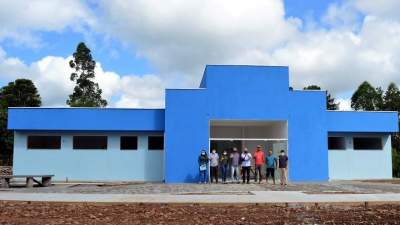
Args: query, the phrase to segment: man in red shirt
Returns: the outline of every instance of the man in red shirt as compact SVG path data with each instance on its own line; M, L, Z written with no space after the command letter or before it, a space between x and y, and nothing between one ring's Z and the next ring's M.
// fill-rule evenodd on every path
M262 176L261 172L262 166L265 162L264 152L262 151L261 146L262 145L258 145L255 152L253 158L254 156L255 162L255 182L257 182L257 173L259 178L259 182L260 184L262 180Z

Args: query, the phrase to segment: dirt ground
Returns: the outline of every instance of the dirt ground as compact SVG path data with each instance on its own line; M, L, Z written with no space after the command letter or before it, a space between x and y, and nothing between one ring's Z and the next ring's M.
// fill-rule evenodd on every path
M0 201L0 224L400 224L400 204L348 204L333 205L329 204L320 204L316 205L310 204L221 204L128 204L80 203L64 203Z

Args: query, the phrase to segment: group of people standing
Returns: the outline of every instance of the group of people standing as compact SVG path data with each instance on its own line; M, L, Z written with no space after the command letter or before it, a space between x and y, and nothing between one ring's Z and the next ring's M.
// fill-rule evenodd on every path
M198 159L200 176L199 183L207 183L208 181L207 177L208 173L208 165L210 165L210 183L214 182L218 183L219 177L219 171L220 169L222 174L221 178L223 183L227 183L227 177L229 166L231 173L231 181L233 182L240 183L240 175L242 178L242 182L249 184L250 181L251 165L254 159L255 178L255 182L261 183L262 179L262 166L266 164L266 181L268 184L268 178L271 177L274 185L275 183L275 170L279 167L280 179L280 185L287 185L287 179L288 157L282 149L278 157L274 157L272 149L269 150L267 156L265 156L263 151L262 146L258 145L253 155L245 148L241 154L234 146L232 153L229 154L225 149L221 155L221 157L214 148L208 157L206 150L202 150Z

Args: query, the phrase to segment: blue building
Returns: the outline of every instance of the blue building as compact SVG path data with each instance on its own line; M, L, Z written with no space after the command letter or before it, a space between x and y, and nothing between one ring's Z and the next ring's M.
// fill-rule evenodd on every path
M10 108L8 128L15 132L14 159L13 174L55 174L55 180L142 181L164 181L168 183L197 181L198 169L197 159L201 149L216 149L220 151L236 147L240 150L246 147L252 151L259 143L266 149L272 149L275 154L283 149L287 151L289 158L289 181L323 181L341 179L380 179L392 177L391 151L391 133L398 131L398 112L376 112L326 111L326 91L289 90L289 67L252 66L211 66L206 67L199 89L167 89L165 95L165 109L66 108Z

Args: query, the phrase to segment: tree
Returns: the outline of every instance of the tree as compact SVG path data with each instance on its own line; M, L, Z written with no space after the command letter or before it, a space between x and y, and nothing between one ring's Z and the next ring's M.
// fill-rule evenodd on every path
M392 83L391 82L387 89L384 93L381 87L375 88L373 87L366 81L361 84L353 95L351 101L351 105L353 109L360 110L382 111L383 110L400 112L400 91L396 84ZM400 133L396 133L392 135L392 160L393 176L398 177L400 176Z
M383 93L382 89L380 87L376 88L372 86L366 81L364 81L358 88L354 93L351 98L351 107L356 110L375 111L381 110L384 106Z
M2 87L0 90L0 165L11 165L12 154L13 146L13 133L7 130L8 107L36 107L41 105L41 98L34 84L31 80L25 79L18 79L13 82L11 82L6 86Z
M339 103L336 103L335 98L334 99L328 91L326 94L327 109L330 110L338 110L339 108ZM309 86L302 88L305 90L321 90L321 87L320 87L316 85L309 85Z
M400 112L400 91L395 83L390 83L383 97L384 105L383 110L390 111L396 111Z
M71 73L70 80L76 82L76 85L74 89L73 94L69 95L69 98L66 103L72 107L104 107L107 105L107 101L101 97L102 91L99 87L98 83L96 83L92 80L95 78L95 71L94 71L96 64L92 57L90 49L82 42L78 44L75 54L73 52L73 59L69 63L70 67L75 71Z
M400 91L396 84L392 83L390 83L383 97L384 102L384 106L383 110L392 111L396 111L400 113ZM393 164L393 175L396 177L400 177L400 134L398 133L397 133L392 135L392 143L393 152L392 156Z

